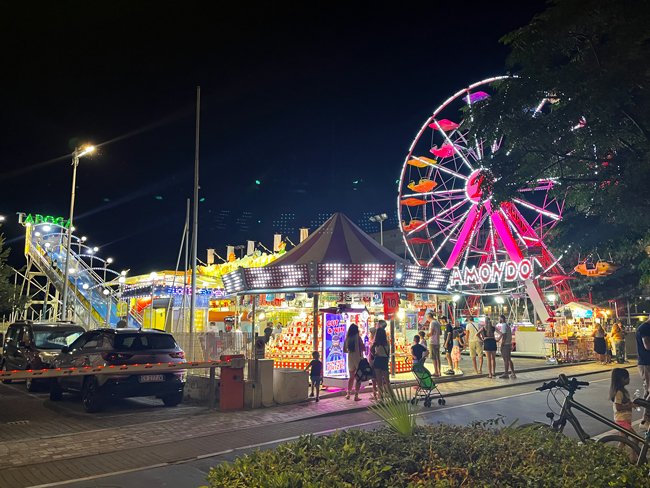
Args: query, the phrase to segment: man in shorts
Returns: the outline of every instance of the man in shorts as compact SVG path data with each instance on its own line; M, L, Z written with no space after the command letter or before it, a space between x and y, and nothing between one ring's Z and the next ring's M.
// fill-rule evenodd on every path
M428 327L429 349L434 368L434 372L433 376L439 377L441 368L440 359L440 347L441 325L435 318L433 312L428 312L426 315L426 322L428 322Z
M501 343L501 353L504 365L505 372L498 378L511 378L515 379L516 375L513 362L511 357L512 351L512 327L506 320L505 315L500 315L500 321L497 325L497 330L500 331L500 335L497 340Z
M483 358L483 343L481 339L482 335L480 334L485 328L476 322L469 316L467 319L466 333L469 346L469 353L476 374L482 374ZM477 365L477 356L478 358L478 368Z

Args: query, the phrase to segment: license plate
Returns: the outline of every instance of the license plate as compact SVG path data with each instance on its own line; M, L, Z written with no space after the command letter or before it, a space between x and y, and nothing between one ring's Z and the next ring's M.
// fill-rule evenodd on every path
M154 382L160 382L164 381L164 375L160 374L161 375L140 375L139 378L139 382L143 383Z

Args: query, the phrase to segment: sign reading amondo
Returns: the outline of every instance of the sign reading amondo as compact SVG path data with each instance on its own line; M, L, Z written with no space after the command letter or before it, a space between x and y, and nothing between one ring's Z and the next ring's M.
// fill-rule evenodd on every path
M509 261L505 261L494 263L485 263L478 266L473 266L461 268L457 267L453 268L449 282L450 286L462 285L476 285L503 282L524 281L533 277L533 263L528 259L523 259L519 262Z
M26 213L24 212L17 212L18 218L18 222L24 226L28 225L51 224L60 226L67 229L70 225L70 220L63 217L57 217L46 215Z

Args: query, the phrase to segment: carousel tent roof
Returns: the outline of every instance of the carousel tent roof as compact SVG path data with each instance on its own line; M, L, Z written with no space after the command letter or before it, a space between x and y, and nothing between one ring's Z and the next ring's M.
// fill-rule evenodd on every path
M404 259L383 247L369 236L342 213L335 213L319 228L300 244L280 258L268 265L270 267L299 264L307 264L311 262L321 264L384 264L407 263Z

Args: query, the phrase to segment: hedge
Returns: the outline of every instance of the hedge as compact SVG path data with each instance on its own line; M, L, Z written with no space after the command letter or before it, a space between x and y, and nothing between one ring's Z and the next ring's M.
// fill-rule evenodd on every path
M271 450L258 451L212 468L207 479L210 487L318 488L323 487L448 487L473 486L552 487L650 487L647 466L642 468L630 464L625 454L617 449L595 443L584 444L546 430L509 428L497 429L484 424L466 427L445 425L418 427L412 436L400 436L388 428L372 431L350 430L323 437L306 436Z

